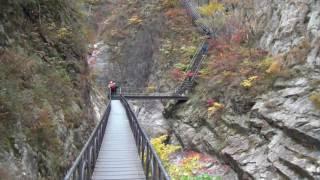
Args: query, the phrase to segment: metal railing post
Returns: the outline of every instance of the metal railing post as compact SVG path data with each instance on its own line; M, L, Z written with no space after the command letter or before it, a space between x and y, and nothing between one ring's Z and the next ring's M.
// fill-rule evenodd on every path
M98 156L99 150L100 149L102 140L106 125L107 125L108 119L111 109L111 103L109 102L107 106L106 110L101 120L97 125L91 134L86 143L82 149L80 153L68 171L64 178L64 180L81 180L81 179L85 180L90 179L91 176L93 172L95 163Z

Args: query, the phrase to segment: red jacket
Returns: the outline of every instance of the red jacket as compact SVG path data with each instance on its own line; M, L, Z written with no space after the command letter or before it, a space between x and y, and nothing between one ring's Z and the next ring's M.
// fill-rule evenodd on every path
M112 90L115 90L116 86L116 84L115 83L111 83L107 86Z
M187 74L187 77L191 77L195 74L194 73L189 71Z

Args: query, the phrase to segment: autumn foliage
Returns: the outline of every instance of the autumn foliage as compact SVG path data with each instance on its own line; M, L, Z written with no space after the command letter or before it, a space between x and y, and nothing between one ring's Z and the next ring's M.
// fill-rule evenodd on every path
M161 3L161 5L165 8L172 8L178 5L179 1L180 0L162 0Z
M173 8L169 9L169 10L165 12L165 16L169 18L173 18L187 14L186 13L186 11L184 9Z
M168 172L170 176L173 180L182 180L197 179L206 180L221 179L220 176L211 176L207 174L215 174L214 169L210 169L206 167L206 164L211 163L218 163L215 159L209 156L192 151L181 151L181 147L169 144L165 144L165 142L168 137L167 135L164 135L159 137L151 139L151 143L161 160ZM222 166L220 166L224 168L223 171L227 172L229 169Z
M224 6L223 4L214 2L215 3L211 3L207 5L201 6L199 9L200 14L204 15L205 16L210 16L217 12L222 11L224 10Z
M184 79L184 75L183 71L179 70L181 69L175 68L170 72L170 74L171 78L178 81L182 81Z

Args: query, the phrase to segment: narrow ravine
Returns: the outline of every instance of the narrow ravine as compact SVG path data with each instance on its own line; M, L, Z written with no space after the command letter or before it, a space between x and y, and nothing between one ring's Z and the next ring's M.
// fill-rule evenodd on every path
M159 92L173 92L179 85L184 84L175 94L182 95L185 101L173 100L130 100L125 109L135 118L129 107L133 110L161 161L173 180L233 180L306 179L315 180L320 179L320 45L320 0L245 0L151 0L52 0L48 1L34 0L3 0L0 5L0 180L51 180L62 179L78 157L89 158L98 139L90 138L92 132L100 132L104 128L95 128L101 121L104 113L110 110L107 84L111 80L124 89L134 92L154 93ZM78 158L78 163L84 166L87 162ZM80 150L87 146L88 152Z
M104 28L107 29L101 31L98 41L101 41L94 48L91 67L94 72L97 67L101 69L106 68L97 78L99 82L109 80L116 80L120 85L131 87L133 91L138 88L147 90L153 87L164 92L173 89L174 85L164 74L165 70L168 65L160 61L174 61L156 48L157 47L163 48L168 41L164 39L172 33L176 33L171 28L171 21L175 21L175 17L165 17L161 11L150 8L149 21L161 22L164 26L162 27L158 26L154 27L149 23L144 23L145 19L140 25L132 25L123 29L118 28L120 22L124 24L134 15L127 14L127 20L123 17L119 18L116 13L111 16L107 16L102 21L106 22ZM169 126L168 121L163 115L164 107L166 102L148 100L144 101L139 100L131 102L132 106L135 111L140 122L144 129L152 139L167 134L171 136L170 140L173 144L182 146L179 141L172 132L172 127ZM230 179L237 179L236 173L226 164L221 161L215 156L204 153L196 152L189 149L183 149L172 156L170 162L179 166L184 161L196 158L195 163L199 164L199 168L194 167L195 169L193 173L196 175L206 175L214 177L220 177ZM121 58L132 56L137 59L141 59L141 55L134 53L133 50L141 51L140 45L153 47L153 52L152 60L144 59L141 65L139 61L132 59L136 64L129 63ZM129 5L123 4L116 4L110 3L114 12L119 12L126 7L128 8L137 8L141 10L146 7L154 5L153 3L143 5L142 7L134 6L127 7ZM187 27L189 31L200 37L196 30L191 23L185 23L183 26ZM176 47L182 46L187 46L183 43L187 42L186 32L182 32L180 37L186 36L184 41L177 41ZM146 40L142 41L138 40L142 34L154 34L150 37L153 41ZM145 63L149 63L152 68L149 72L139 68L140 65L144 66ZM144 73L148 73L144 79L139 78L132 71ZM178 22L182 25L182 19L188 20L187 14L181 14ZM129 77L129 79L124 81L121 70L124 67L126 67L124 77ZM130 47L127 51L127 41L131 44L136 43L135 47ZM181 57L180 52L176 49L176 58ZM106 57L110 58L111 63L108 63ZM110 44L108 51L106 44ZM131 82L130 78L137 78ZM110 27L112 32L107 32ZM114 35L119 36L119 38L115 38ZM176 36L171 40L176 40ZM183 11L182 7L179 8ZM119 21L114 21L116 19Z

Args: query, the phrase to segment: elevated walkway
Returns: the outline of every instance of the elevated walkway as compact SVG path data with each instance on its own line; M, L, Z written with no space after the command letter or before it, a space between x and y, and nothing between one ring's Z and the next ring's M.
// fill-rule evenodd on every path
M144 99L155 100L172 99L180 101L187 101L188 99L188 97L187 96L177 95L155 95L139 94L134 94L128 95L130 94L125 94L122 96L129 100L131 99L136 100ZM120 99L120 97L119 95L116 95L112 96L112 99Z
M112 100L111 105L112 108L109 116L108 123L102 142L100 150L95 166L92 178L94 180L124 179L131 180L129 179L141 180L146 179L138 153L133 134L130 128L129 121L124 108L120 101L121 100Z
M92 133L84 147L63 180L66 180L120 180L142 180L146 179L165 180L170 180L170 178L162 164L161 161L156 152L153 148L146 134L140 125L134 113L130 107L127 101L123 96L119 96L120 100L111 100L108 105L105 113L102 119Z

